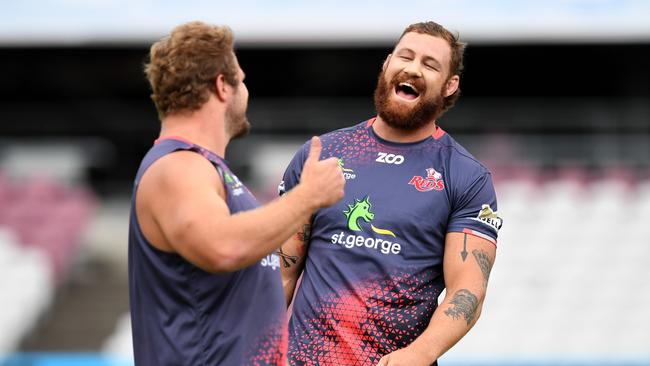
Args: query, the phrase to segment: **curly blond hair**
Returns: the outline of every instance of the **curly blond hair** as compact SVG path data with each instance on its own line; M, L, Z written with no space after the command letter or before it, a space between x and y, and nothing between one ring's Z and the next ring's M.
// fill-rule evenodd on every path
M215 79L222 73L227 83L233 86L238 86L237 65L233 49L233 36L231 31L228 27L211 25L196 21L180 25L173 29L170 35L153 44L150 49L149 62L145 64L145 73L152 90L151 96L161 120L171 114L199 109L208 100L210 93L216 93Z

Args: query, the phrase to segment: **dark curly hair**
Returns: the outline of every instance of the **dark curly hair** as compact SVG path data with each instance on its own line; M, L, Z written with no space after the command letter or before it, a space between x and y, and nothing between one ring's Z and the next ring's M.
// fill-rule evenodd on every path
M406 28L400 37L400 41L405 34L412 32L423 34L425 34L444 39L449 45L451 49L450 70L449 78L454 75L461 75L464 69L463 60L466 43L460 42L458 35L455 35L439 24L432 21L424 22L411 24ZM460 86L454 93L444 98L444 104L441 113L443 113L453 107L461 93Z
M145 74L151 86L152 92L151 97L155 104L161 120L171 114L186 111L193 111L198 109L209 99L209 93L215 93L215 79L219 74L223 74L227 83L234 86L238 85L236 60L233 49L233 36L231 30L227 27L211 25L196 21L180 25L173 29L170 35L153 44L150 49L149 62L145 64Z

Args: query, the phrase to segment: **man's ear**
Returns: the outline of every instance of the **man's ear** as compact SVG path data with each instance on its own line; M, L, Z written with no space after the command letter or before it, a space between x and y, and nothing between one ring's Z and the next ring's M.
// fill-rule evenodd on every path
M450 77L448 81L446 82L443 94L444 94L444 97L447 97L453 94L458 90L459 86L460 79L458 75L452 75L454 76Z
M215 81L215 85L216 95L219 100L225 102L228 94L227 83L223 74L219 74L216 78Z
M385 60L382 67L382 70L385 71L392 56L392 54L388 54L388 55Z

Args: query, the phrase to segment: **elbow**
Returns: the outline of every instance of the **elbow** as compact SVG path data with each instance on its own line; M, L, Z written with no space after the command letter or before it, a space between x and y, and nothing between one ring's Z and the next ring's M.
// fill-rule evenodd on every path
M485 293L479 295L478 301L471 324L472 327L477 323L482 314L482 310L484 302L485 294Z
M463 287L463 288L451 290L447 293L452 295L445 298L445 302L450 306L445 311L446 314L457 320L462 319L463 318L469 328L473 327L481 316L483 306L485 297L485 291L474 289L470 287Z
M170 242L174 243L175 250L187 260L203 270L210 273L220 273L233 272L251 264L245 250L246 245L240 241L232 239L230 234L222 233L220 238L214 239L215 235L212 234L213 230L206 230L204 225L197 220L192 220L188 219L178 224L170 233L168 237Z
M478 306L475 312L474 318L473 320L473 324L477 324L476 323L481 316L482 312L482 301Z
M245 253L241 248L241 246L234 245L230 245L223 243L214 249L210 255L209 262L209 272L216 273L224 273L233 272L243 268L250 264L247 260Z

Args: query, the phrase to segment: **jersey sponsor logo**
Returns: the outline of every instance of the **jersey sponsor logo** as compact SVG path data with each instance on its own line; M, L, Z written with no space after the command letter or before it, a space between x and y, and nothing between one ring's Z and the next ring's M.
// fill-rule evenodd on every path
M356 178L356 175L353 169L349 168L345 168L343 159L342 158L338 158L338 164L341 169L343 173L344 178L347 180L352 180Z
M365 237L361 235L347 235L342 231L339 233L332 235L331 242L334 244L340 245L348 249L356 247L363 247L380 251L383 254L399 254L401 250L401 244L387 240L381 239L379 238Z
M378 152L378 156L376 159L377 162L399 165L403 163L405 159L402 155L385 153L383 152Z
M427 168L426 170L427 174L426 178L417 175L412 177L408 184L414 186L418 191L423 192L427 192L433 190L441 191L445 188L444 182L442 179L442 173L438 172L433 168Z
M278 186L278 195L282 196L283 195L286 193L285 182L283 179Z
M237 176L229 174L227 171L224 171L224 179L226 183L227 184L231 186L231 188L237 188L243 186L243 184L239 179Z
M276 254L270 254L262 258L260 262L261 266L266 267L271 267L274 271L278 268L280 267L280 259L278 255Z
M370 211L372 205L368 196L362 200L356 199L353 204L348 205L348 209L344 210L343 212L347 219L348 228L353 231L362 231L362 229L357 221L362 220L369 223L374 219L374 213ZM371 224L371 229L378 234L389 235L395 237L395 235L391 230L377 228Z
M396 237L395 233L388 229L375 227L371 222L375 217L375 214L371 211L372 205L367 195L363 200L355 199L353 204L349 204L347 209L342 212L347 220L347 226L350 231L357 232L362 232L365 230L359 224L364 222L370 223L370 229L375 233L386 236ZM362 235L348 234L342 231L338 233L331 236L331 242L342 246L349 249L355 247L364 247L380 251L383 254L400 254L403 245L391 240L386 240L379 238L366 237Z
M502 225L502 219L498 217L498 213L492 210L489 204L483 204L481 209L478 214L476 218L470 218L473 220L478 221L485 224L489 226L498 232Z
M236 197L244 193L243 183L241 182L237 176L233 175L226 171L222 171L224 172L222 173L225 184L228 185L231 190L234 197Z

